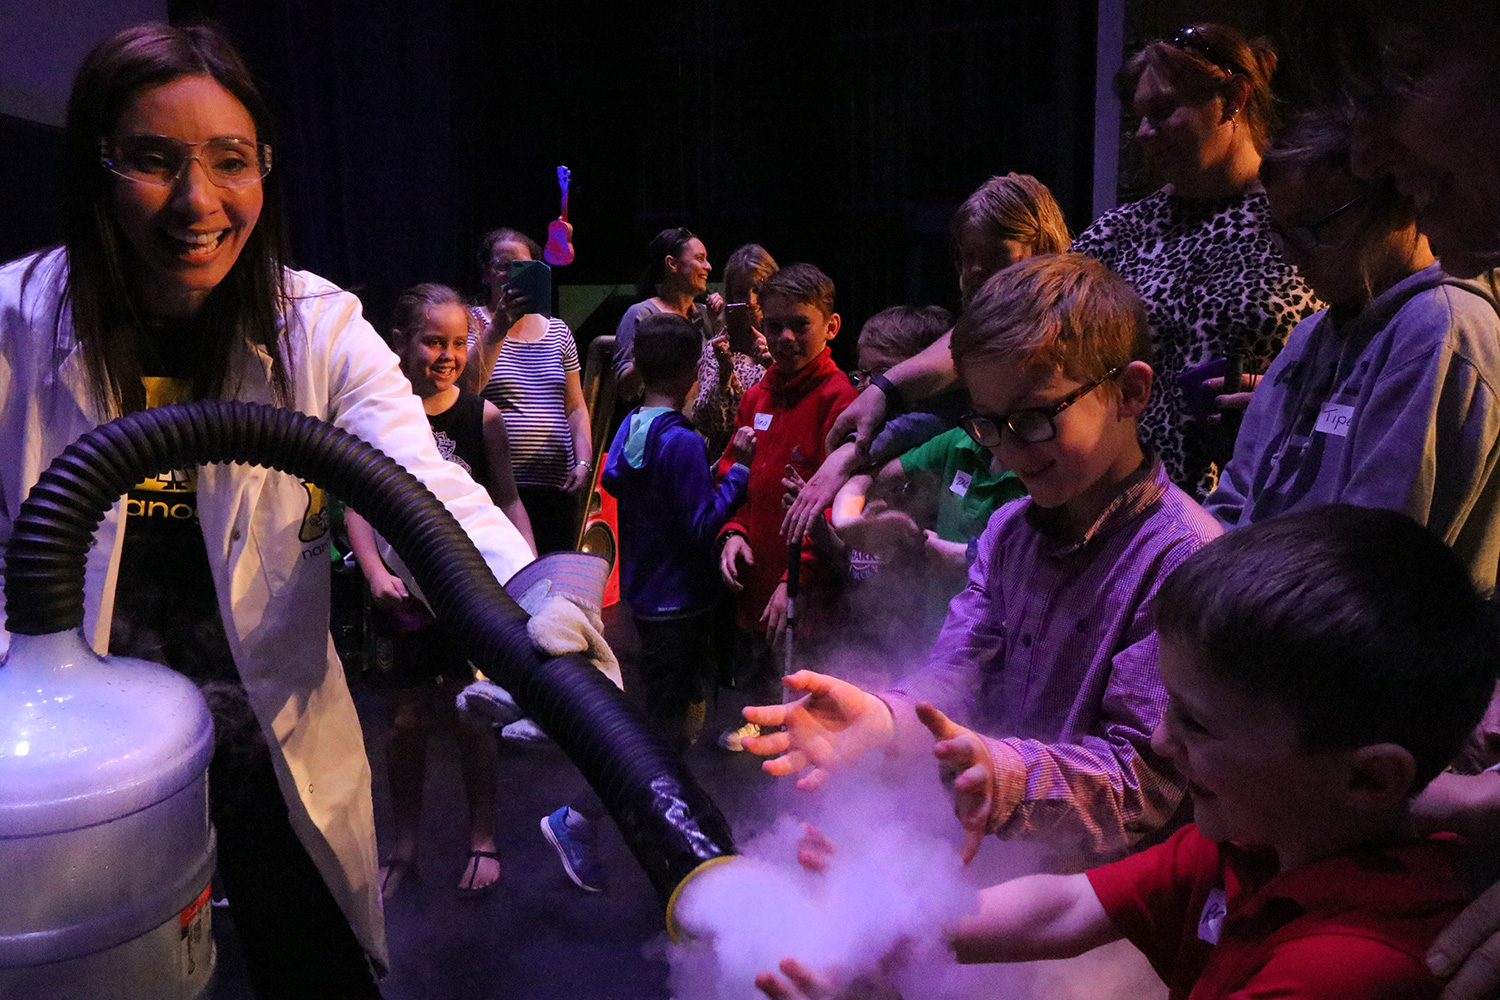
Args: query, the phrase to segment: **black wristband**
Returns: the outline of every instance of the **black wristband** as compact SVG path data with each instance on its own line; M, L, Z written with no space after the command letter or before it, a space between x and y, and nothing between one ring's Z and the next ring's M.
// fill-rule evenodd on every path
M879 374L870 378L869 384L880 389L885 397L889 414L898 414L906 411L906 402L900 389L883 374Z

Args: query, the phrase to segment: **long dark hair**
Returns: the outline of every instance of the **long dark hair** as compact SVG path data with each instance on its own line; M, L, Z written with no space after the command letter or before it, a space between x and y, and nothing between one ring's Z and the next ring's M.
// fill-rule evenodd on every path
M669 256L680 256L689 241L697 236L685 227L674 227L663 230L656 235L648 246L646 253L646 268L638 282L637 297L642 300L647 299L657 294L657 287L662 281L666 272L665 258Z
M227 38L216 27L149 24L120 31L88 53L69 97L63 141L65 204L64 234L69 276L60 309L69 309L96 402L107 411L134 412L146 408L140 360L146 319L127 277L128 257L111 209L111 187L118 182L100 163L100 143L141 91L187 76L209 76L242 103L254 121L258 141L274 143L269 113L244 63ZM214 398L224 391L234 347L242 339L265 349L272 359L273 386L279 402L290 398L290 380L278 348L278 324L287 299L281 263L288 257L279 173L274 170L262 180L264 201L261 213L228 275L208 296L192 322L193 398Z

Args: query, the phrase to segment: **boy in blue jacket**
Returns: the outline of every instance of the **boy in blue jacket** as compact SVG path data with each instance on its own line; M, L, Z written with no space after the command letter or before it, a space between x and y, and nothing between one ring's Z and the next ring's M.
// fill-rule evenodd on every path
M695 389L702 344L698 331L685 318L667 312L642 319L634 343L635 369L645 383L642 404L625 418L612 444L601 484L618 500L623 594L633 616L640 642L640 672L647 715L668 745L679 752L692 742L703 724L704 703L699 676L708 660L709 614L719 589L714 551L715 538L730 514L744 499L755 448L755 432L750 427L739 427L730 445L736 460L717 488L714 484L705 442L681 411Z

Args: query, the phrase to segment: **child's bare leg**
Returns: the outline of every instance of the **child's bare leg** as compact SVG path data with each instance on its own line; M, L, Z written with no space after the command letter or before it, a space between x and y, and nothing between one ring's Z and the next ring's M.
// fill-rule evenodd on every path
M429 722L426 704L431 691L431 686L394 690L389 695L392 714L392 727L387 749L387 771L390 788L396 844L381 874L382 893L393 895L402 883L415 873L414 864L417 857Z
M470 855L460 883L460 889L477 890L486 888L497 882L500 876L500 867L494 837L494 809L498 762L498 752L492 727L454 712L455 734L469 815ZM443 683L443 705L452 705L462 685Z

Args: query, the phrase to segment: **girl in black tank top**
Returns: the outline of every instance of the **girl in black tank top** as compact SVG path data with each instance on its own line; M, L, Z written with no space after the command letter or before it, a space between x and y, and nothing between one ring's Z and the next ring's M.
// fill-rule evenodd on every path
M389 900L415 877L427 734L438 709L455 724L470 811L470 850L457 884L463 893L491 890L501 875L493 825L494 789L498 758L495 739L487 727L458 716L452 711L457 694L472 678L472 669L427 609L381 561L372 527L351 509L346 519L351 545L372 593L376 621L375 682L387 692L392 718L388 765L395 833L395 846L386 848L380 871L381 892ZM503 420L497 407L456 384L467 360L467 315L456 292L442 285L420 285L403 293L397 304L392 342L415 393L420 397L440 453L469 473L509 518L535 551L529 524L512 476Z

